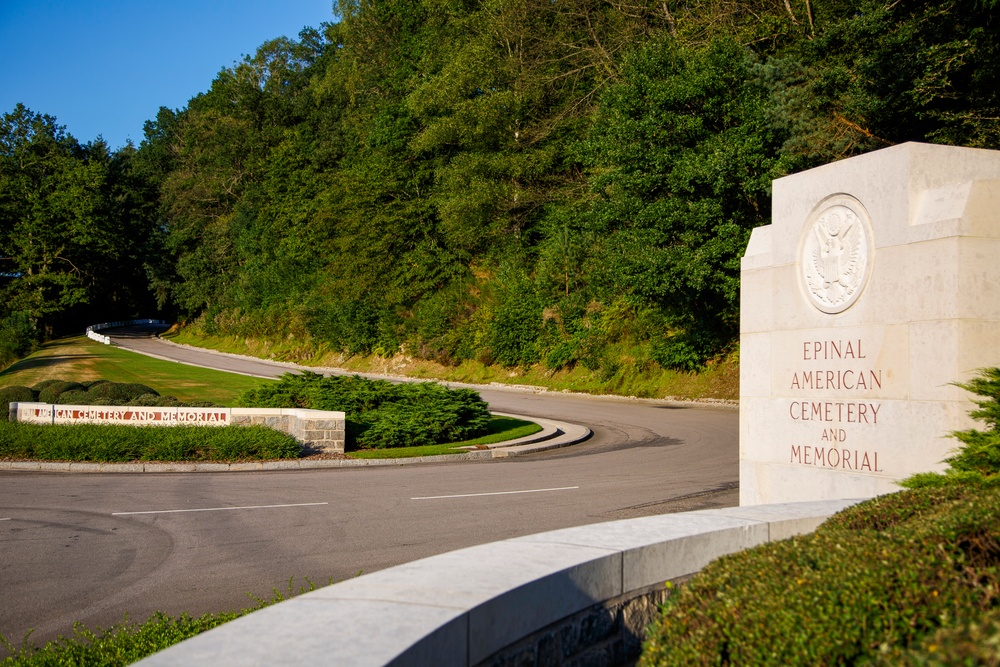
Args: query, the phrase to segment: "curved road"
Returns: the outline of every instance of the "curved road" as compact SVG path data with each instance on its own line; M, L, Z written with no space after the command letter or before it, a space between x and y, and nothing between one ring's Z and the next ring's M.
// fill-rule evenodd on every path
M275 587L287 594L290 577L296 590L308 580L320 585L453 549L563 527L667 512L735 505L738 501L738 411L728 408L490 388L478 388L493 410L587 424L594 432L592 439L562 450L497 461L253 473L141 474L87 474L0 472L0 633L17 646L30 629L35 644L72 631L73 621L104 627L128 617L141 622L155 611L198 614L254 606L253 596L268 598ZM289 370L288 366L175 346L150 337L117 336L118 345L187 363L273 378Z

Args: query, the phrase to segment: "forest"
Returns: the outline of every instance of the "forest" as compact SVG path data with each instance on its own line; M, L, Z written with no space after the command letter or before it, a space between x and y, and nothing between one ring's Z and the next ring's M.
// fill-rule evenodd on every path
M35 341L108 319L163 314L212 334L287 341L360 355L410 355L451 365L467 360L503 367L584 368L610 374L623 364L694 371L737 350L739 262L753 227L769 223L772 179L907 140L1000 149L1000 19L991 0L337 0L329 23L266 42L251 56L220 70L209 90L195 94L184 109L163 108L147 123L142 144L112 151L101 139L82 145L52 118L19 105L0 120L0 355L17 356Z

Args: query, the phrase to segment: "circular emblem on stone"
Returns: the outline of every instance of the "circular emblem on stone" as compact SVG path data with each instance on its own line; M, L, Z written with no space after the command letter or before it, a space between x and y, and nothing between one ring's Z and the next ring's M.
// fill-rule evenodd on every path
M858 200L848 195L835 195L822 201L810 215L804 227L800 253L800 275L809 301L822 312L834 314L844 311L856 302L867 284L872 269L873 251L871 226L867 212Z

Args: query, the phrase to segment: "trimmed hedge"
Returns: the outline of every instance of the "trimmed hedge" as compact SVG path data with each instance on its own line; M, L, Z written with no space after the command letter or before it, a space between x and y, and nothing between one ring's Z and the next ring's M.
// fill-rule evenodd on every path
M291 407L344 411L347 415L347 447L371 449L441 444L465 440L484 434L488 428L490 417L487 405L476 392L466 389L449 389L433 382L396 384L383 380L370 380L357 376L325 376L305 371L301 374L285 374L278 382L247 391L240 398L239 405L246 407Z
M39 402L62 405L133 405L139 407L219 407L211 402L182 402L172 396L162 396L152 388L140 383L122 383L99 379L80 383L56 379L50 379L39 382L31 388L16 386L0 388L0 405L6 405L12 402ZM0 410L0 421L7 421L9 416L7 410Z
M298 458L301 445L291 436L263 426L143 426L86 424L72 425L45 425L6 422L0 424L0 457L20 459L107 462L154 461L230 461Z
M1000 487L957 487L944 493L937 489L908 491L847 509L811 535L770 544L714 561L667 602L661 621L648 635L642 665L689 665L894 664L905 655L914 665L932 654L933 636L952 637L951 650L960 657L964 635L995 622L1000 590ZM887 508L889 520L878 515ZM956 665L973 654L962 654Z

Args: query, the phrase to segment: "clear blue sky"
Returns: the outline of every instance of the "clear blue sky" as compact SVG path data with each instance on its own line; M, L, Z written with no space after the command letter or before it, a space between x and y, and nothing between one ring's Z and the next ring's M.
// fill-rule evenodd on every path
M0 0L0 52L3 56L0 71L0 114L11 112L19 101L34 112L52 115L72 136L85 143L101 135L114 150L130 139L138 146L143 137L143 122L154 118L160 106L182 109L193 96L208 89L219 70L255 52L264 41L281 36L296 38L301 28L334 21L330 0Z

